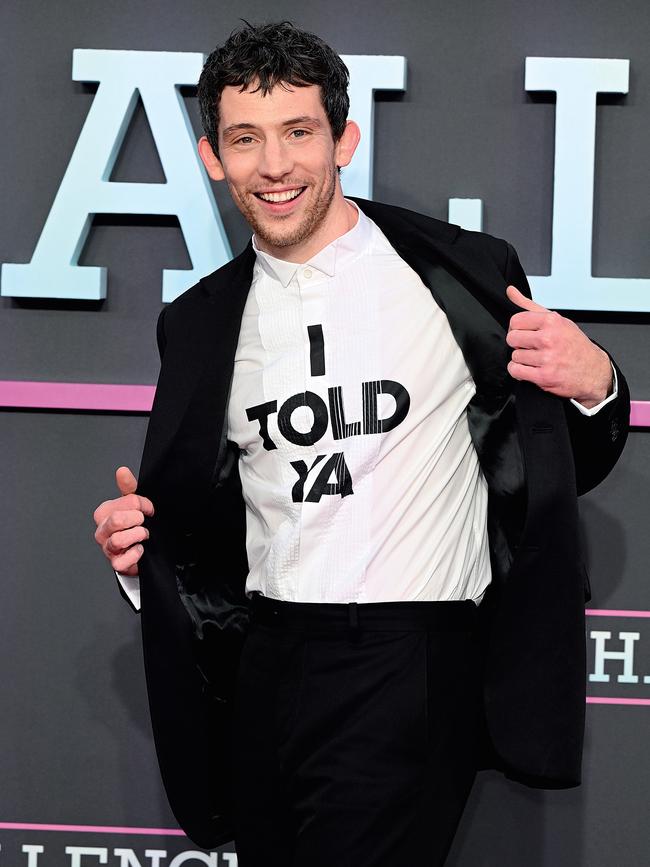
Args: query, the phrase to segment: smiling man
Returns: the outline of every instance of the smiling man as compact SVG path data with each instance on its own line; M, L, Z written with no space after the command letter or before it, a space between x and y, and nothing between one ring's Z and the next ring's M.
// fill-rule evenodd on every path
M254 231L259 249L282 259L289 252L294 261L305 261L351 228L356 219L356 210L343 199L336 168L349 164L360 136L356 123L347 122L336 141L323 107L318 85L280 85L265 93L258 82L252 82L244 91L238 86L226 86L222 92L219 106L221 129L217 152L205 136L199 142L199 152L211 178L227 182L232 198Z
M630 404L625 380L608 356L570 321L534 303L512 246L396 207L344 198L338 173L352 160L360 130L348 118L347 69L322 40L285 23L243 27L208 57L198 87L204 130L198 150L212 180L223 180L255 234L243 253L165 308L157 326L162 365L137 488L131 471L118 469L119 496L96 509L96 539L118 573L125 593L141 612L150 707L162 774L175 815L190 837L207 848L235 838L240 867L388 867L396 864L443 865L478 768L494 766L530 785L558 788L579 784L584 721L586 577L579 548L576 495L597 485L615 464L625 441Z

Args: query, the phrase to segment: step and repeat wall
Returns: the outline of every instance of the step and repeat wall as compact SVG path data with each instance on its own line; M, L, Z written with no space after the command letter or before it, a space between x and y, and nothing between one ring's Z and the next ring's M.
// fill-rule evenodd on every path
M155 321L162 305L242 249L250 234L222 186L207 181L194 150L200 131L195 86L204 56L241 22L288 19L319 34L344 56L352 74L352 115L362 126L364 145L343 180L347 193L373 197L506 238L516 246L539 302L565 311L615 356L631 383L634 425L624 456L607 481L581 500L581 524L593 589L587 620L589 674L584 785L577 790L548 792L525 789L489 771L479 776L450 857L451 867L645 867L650 861L648 820L650 681L649 485L650 481L650 160L650 7L643 0L535 3L414 0L304 1L155 3L22 0L1 7L3 133L0 139L0 482L5 504L0 529L2 604L0 608L0 867L169 867L237 864L232 845L214 852L199 851L178 829L161 789L148 720L137 617L125 604L93 540L92 510L114 492L113 469L121 464L138 467L156 375Z

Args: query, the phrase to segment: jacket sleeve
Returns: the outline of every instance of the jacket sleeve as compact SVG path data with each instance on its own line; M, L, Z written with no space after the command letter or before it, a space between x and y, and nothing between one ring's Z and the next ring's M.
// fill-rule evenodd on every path
M569 399L562 399L573 453L576 474L577 494L583 494L597 486L608 474L616 463L624 447L629 430L630 404L629 388L622 372L610 355L618 381L618 396L593 415L587 416L581 413ZM508 284L515 285L525 296L532 297L529 284L514 248L508 243L504 275Z

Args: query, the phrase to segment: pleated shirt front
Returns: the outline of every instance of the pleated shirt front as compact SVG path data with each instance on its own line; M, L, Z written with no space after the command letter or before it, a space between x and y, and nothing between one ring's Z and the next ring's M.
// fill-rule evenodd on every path
M466 409L476 388L445 316L417 274L402 260L376 225L359 210L356 225L303 265L282 261L256 249L254 276L242 319L228 410L228 435L240 448L239 470L246 507L249 573L246 588L274 598L306 602L352 602L479 599L491 580L486 528L487 490L469 434Z

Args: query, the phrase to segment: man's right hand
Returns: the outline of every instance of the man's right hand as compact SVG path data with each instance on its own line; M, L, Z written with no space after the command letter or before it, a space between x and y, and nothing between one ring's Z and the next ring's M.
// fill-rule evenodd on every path
M143 525L145 517L155 514L152 502L147 498L136 494L137 480L129 468L121 467L116 470L116 482L121 496L115 499L105 501L98 506L93 515L96 525L95 539L115 571L123 575L138 576L138 562L144 550L141 543L149 537L149 532Z

